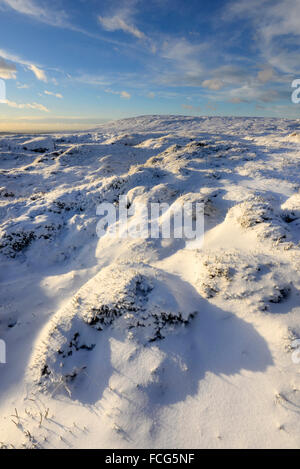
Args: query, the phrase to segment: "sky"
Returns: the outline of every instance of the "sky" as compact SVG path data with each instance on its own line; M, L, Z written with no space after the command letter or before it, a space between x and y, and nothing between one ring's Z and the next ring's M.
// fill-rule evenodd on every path
M150 114L167 114L201 116L225 115L300 118L300 104L291 103L292 81L300 78L300 0L128 0L0 0L0 78L6 84L6 100L0 103L0 130L51 129L88 128L105 120Z

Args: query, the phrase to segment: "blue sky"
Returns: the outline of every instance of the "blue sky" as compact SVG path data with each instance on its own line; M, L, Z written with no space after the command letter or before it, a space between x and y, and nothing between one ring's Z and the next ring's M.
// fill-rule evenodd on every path
M291 82L300 77L300 26L300 0L210 0L122 0L0 0L0 78L6 81L7 102L0 105L0 129L44 126L67 127L89 126L103 119L112 119L147 114L162 114L300 117L300 106L291 102Z

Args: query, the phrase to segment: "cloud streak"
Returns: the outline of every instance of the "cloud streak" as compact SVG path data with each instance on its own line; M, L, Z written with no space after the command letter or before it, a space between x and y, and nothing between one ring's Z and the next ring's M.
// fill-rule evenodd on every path
M47 82L47 78L45 72L43 70L32 64L28 66L28 69L32 71L37 79L44 82Z
M247 0L233 0L225 10L224 19L228 21L245 20L251 23L253 28L253 36L257 44L261 54L270 65L285 73L290 73L299 72L299 58L300 36L299 20L300 14L300 2L297 0L253 0L250 2Z
M23 66L29 70L33 72L37 79L41 81L47 82L47 77L45 72L39 67L26 60L23 59L2 49L0 49L0 62L2 59L2 61L7 60L18 64ZM16 78L16 69L14 65L12 65L13 69L11 69L15 72L13 72L11 77L9 78ZM1 62L0 63L0 68L1 66Z
M119 95L121 98L125 99L129 99L131 98L131 94L126 91L120 91L122 92L112 90L110 89L106 89L105 91L106 93L110 93L115 95Z
M27 109L38 110L44 112L49 112L48 108L41 104L37 103L17 103L13 101L7 100L5 102L9 107L17 109Z
M52 9L49 9L46 3L38 3L33 0L0 0L0 7L8 7L21 14L29 16L39 21L50 25L57 26L66 26L68 23L68 17L66 13L62 10L57 11Z
M63 95L60 93L56 93L46 90L45 89L44 94L45 94L49 96L51 96L55 97L59 99L63 99Z
M99 15L98 20L104 30L109 31L123 31L123 32L131 35L140 40L144 40L147 39L146 34L136 26L134 18L137 12L136 8L137 0L129 0L121 2L122 6L113 11L110 15L104 15L106 16Z
M215 79L208 79L203 81L202 84L203 87L208 88L211 90L213 90L217 91L223 88L224 86L224 82L221 80L217 78L213 78Z
M139 39L144 39L146 38L145 34L136 27L131 21L125 9L117 14L111 17L106 17L98 16L98 21L106 31L114 31L121 30L126 33L128 33Z
M94 39L103 41L121 47L126 47L127 45L122 42L96 34L90 31L80 27L72 23L70 18L66 11L61 9L57 10L53 8L49 8L49 3L44 0L42 2L38 2L35 0L0 0L0 9L4 10L7 9L11 9L19 14L24 15L34 20L51 26L70 30ZM138 31L133 26L132 33L138 34ZM126 26L130 28L130 25L123 25ZM129 47L133 47L130 44Z
M5 79L16 79L16 75L17 71L16 70L16 66L13 64L7 63L4 59L0 57L0 78Z

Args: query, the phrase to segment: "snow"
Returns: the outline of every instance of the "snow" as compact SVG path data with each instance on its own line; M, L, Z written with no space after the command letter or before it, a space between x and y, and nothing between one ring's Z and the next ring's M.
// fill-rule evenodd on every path
M300 338L300 172L300 120L249 118L197 118L178 116L144 116L104 124L87 132L33 136L23 135L0 136L0 232L1 294L0 337L7 346L7 364L0 364L0 446L20 448L294 448L300 445L300 367L292 358L295 340ZM129 204L172 203L190 201L204 203L205 233L203 246L188 246L183 239L121 238L111 237L109 232L98 239L96 207L102 202L117 203L120 195L127 195Z
M45 137L38 137L28 140L23 143L23 149L26 150L30 150L39 153L44 153L48 151L53 151L54 149L54 144L52 139L49 135Z

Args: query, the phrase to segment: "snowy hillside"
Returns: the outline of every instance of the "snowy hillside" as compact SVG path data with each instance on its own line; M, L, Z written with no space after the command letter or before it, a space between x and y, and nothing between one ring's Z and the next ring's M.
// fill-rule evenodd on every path
M46 135L9 135L0 137L0 286L1 290L0 337L6 344L7 364L0 364L0 447L87 448L242 448L300 447L300 344L300 255L300 121L254 118L201 118L165 116L147 116L104 124L86 133ZM182 239L114 238L108 233L98 239L96 228L99 221L95 208L103 202L117 204L120 195L127 195L129 204L171 203L188 200L204 203L205 235L203 246L190 249Z

